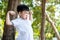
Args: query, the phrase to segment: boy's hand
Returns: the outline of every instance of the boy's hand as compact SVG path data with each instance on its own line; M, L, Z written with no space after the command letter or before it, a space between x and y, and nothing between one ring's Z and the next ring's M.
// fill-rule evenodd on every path
M17 14L13 11L8 11L8 14L13 16Z
M33 12L32 10L30 11L29 12L30 15L34 13Z

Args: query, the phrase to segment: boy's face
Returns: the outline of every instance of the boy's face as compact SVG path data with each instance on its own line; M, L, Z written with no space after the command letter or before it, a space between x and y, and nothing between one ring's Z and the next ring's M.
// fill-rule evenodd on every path
M19 16L24 19L28 19L29 17L29 11L23 11L19 13Z

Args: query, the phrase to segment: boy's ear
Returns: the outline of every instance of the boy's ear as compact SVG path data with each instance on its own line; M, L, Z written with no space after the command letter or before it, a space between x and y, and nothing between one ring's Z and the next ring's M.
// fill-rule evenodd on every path
M22 13L20 12L17 14L20 15Z

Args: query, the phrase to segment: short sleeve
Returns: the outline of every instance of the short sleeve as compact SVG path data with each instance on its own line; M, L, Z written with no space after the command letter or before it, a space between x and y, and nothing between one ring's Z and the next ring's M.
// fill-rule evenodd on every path
M28 21L31 26L33 22L29 20Z
M17 22L16 21L18 20L12 20L11 22L14 27L16 27Z

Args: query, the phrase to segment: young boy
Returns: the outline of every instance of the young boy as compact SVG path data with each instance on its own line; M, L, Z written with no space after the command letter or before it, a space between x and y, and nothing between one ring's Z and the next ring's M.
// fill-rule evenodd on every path
M17 36L16 40L33 40L33 30L31 26L32 22L31 24L32 17L32 13L29 12L29 8L25 5L18 5L17 7L17 11L19 16L20 17L15 19L11 21L10 20L10 15L15 15L15 12L13 11L8 11L6 19L6 24L9 25L13 25L16 29L17 32L18 30L18 38Z

